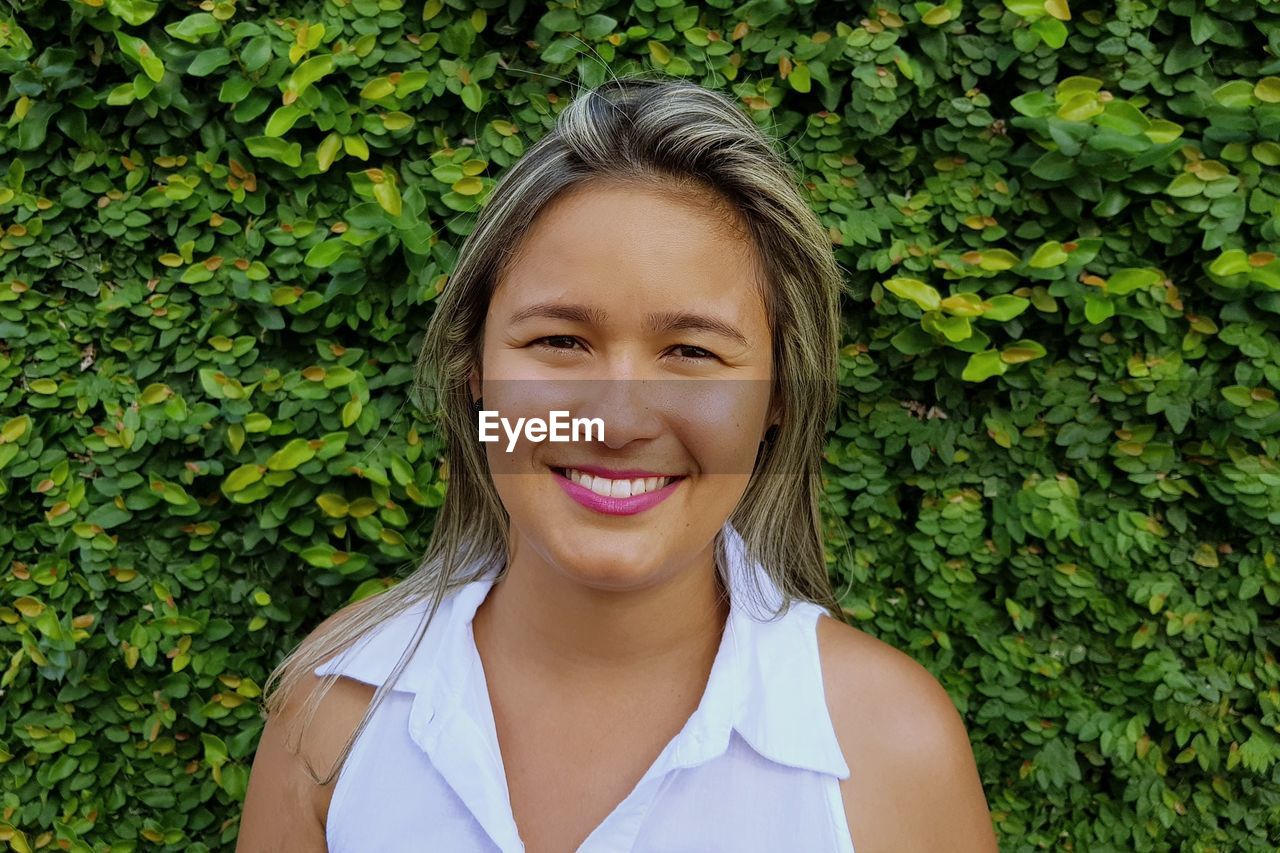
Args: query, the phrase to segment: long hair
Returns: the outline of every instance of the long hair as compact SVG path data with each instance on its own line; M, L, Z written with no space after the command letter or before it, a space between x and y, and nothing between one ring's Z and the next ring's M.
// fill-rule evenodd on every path
M679 200L728 211L753 244L757 278L770 322L773 347L773 405L780 416L777 434L758 458L742 498L728 520L782 595L780 612L796 600L814 601L840 617L825 561L820 515L821 459L828 420L836 403L842 275L827 231L797 189L797 178L776 142L726 95L680 79L625 77L582 92L559 112L554 126L500 177L464 243L426 329L414 380L415 403L436 418L444 441L447 490L425 554L412 574L334 622L333 629L314 635L288 655L266 681L265 713L274 713L314 669L396 615L427 601L418 634L376 694L361 722L320 784L331 783L372 714L411 657L443 599L452 590L506 568L508 521L477 438L467 378L479 361L484 322L490 298L541 210L562 194L597 182L653 188ZM336 675L322 679L308 701L308 722ZM717 571L728 590L722 537L716 536Z

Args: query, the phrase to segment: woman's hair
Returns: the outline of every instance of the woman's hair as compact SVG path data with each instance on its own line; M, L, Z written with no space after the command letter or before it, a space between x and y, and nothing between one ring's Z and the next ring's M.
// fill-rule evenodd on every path
M501 176L465 241L428 324L417 365L414 401L437 418L444 442L447 488L426 552L415 571L289 653L267 680L266 713L274 713L306 675L390 618L426 601L426 618L332 767L318 784L330 784L380 701L401 673L448 591L506 568L508 521L478 442L468 378L479 365L484 322L490 299L540 212L553 200L592 185L624 185L647 189L724 216L726 227L752 242L757 280L773 332L773 408L780 418L775 438L764 446L741 499L728 520L782 595L782 610L795 600L814 601L840 616L827 571L818 505L822 493L820 460L837 392L841 275L827 231L797 189L797 178L771 138L726 95L680 79L625 77L582 92L558 114L555 125ZM336 676L324 678L308 701L307 722ZM729 589L723 539L717 534L716 561L724 588Z

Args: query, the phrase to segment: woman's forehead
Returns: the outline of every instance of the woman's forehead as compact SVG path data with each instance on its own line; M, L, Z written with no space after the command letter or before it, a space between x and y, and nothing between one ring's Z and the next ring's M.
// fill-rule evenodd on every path
M611 187L583 189L553 203L537 218L495 292L491 307L512 315L532 305L553 300L589 305L607 315L638 320L653 311L699 313L710 311L735 315L740 322L761 321L767 325L752 245L744 234L726 229L723 215L642 187Z

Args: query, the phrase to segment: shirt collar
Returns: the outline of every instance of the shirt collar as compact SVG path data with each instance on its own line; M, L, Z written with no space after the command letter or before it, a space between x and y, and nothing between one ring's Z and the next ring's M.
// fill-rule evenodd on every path
M729 576L730 612L700 705L657 764L692 767L725 753L734 731L757 753L775 763L847 778L850 772L837 742L827 706L817 650L815 620L824 609L810 602L792 602L788 610L771 619L784 597L758 561L749 559L743 538L728 522L720 536L723 562ZM429 753L441 727L469 701L488 701L475 690L483 681L470 624L497 577L492 574L463 586L447 597L429 630L439 641L423 640L437 650L424 665L412 659L404 677L409 689L416 693L410 719L411 736ZM406 636L385 667L388 672L409 640ZM412 635L418 620L411 619L408 633ZM484 729L493 726L491 720L478 721ZM496 736L490 738L490 748L497 750ZM410 612L424 613L425 603Z

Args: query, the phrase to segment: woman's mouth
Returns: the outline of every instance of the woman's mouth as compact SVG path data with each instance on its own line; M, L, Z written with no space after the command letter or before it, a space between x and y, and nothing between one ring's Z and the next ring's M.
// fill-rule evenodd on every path
M676 489L683 476L620 477L613 479L572 468L551 467L557 482L571 498L588 509L606 514L617 515L630 515L648 509L666 499Z

